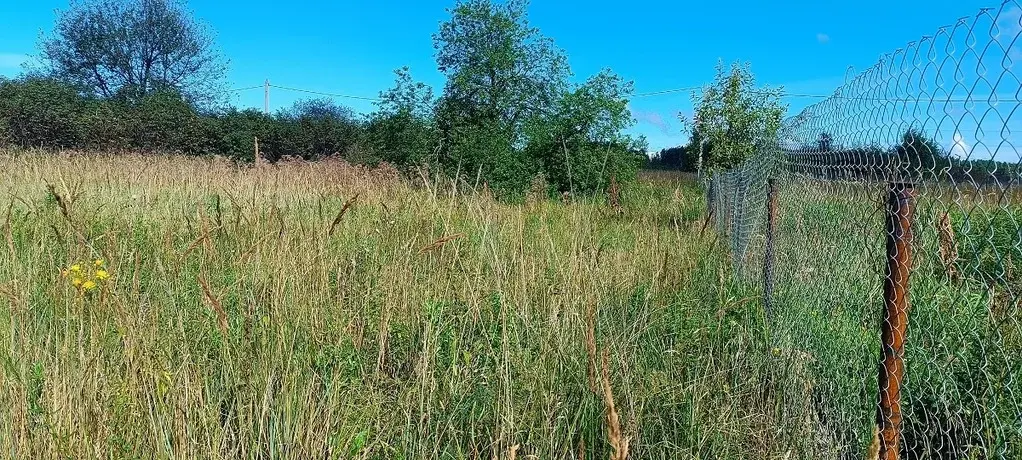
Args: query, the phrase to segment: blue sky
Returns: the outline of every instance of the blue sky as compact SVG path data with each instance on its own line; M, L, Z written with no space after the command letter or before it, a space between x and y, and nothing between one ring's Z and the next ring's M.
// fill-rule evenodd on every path
M947 0L763 1L755 0L711 1L633 0L626 2L563 0L532 0L530 21L565 50L578 82L606 67L635 82L637 94L700 85L712 80L717 61L749 60L760 84L783 85L791 93L830 94L843 82L849 67L864 71L882 56L965 16L974 16L983 6L998 7L1000 0ZM274 84L326 92L373 97L393 83L393 69L409 65L413 76L439 89L444 81L434 64L431 36L454 1L319 1L287 3L258 0L240 2L192 0L188 6L215 31L220 49L231 61L229 79L232 88L260 85L267 78ZM0 1L0 74L15 75L25 57L34 54L39 33L51 30L55 9L67 7L66 0ZM630 105L638 122L632 131L647 136L652 150L684 143L687 138L676 118L678 113L691 114L690 92L635 98ZM278 109L309 95L272 89L271 109ZM262 89L238 93L233 100L239 107L262 107ZM337 100L363 113L373 109L371 102L341 99ZM794 97L786 99L794 113L817 99Z

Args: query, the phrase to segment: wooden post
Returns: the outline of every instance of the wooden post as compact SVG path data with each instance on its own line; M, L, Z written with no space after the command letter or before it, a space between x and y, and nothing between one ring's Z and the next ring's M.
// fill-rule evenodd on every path
M264 82L264 114L269 116L269 90L270 84L267 78Z
M900 460L900 431L902 419L900 392L904 376L904 352L905 336L908 324L908 308L909 278L912 260L912 244L913 236L911 224L914 191L911 184L892 182L889 186L886 214L887 248L887 265L884 283L884 316L882 320L882 361L878 372L879 402L877 414L879 437L879 460Z
M255 164L258 166L262 164L262 158L261 153L259 147L258 137L254 137L254 156Z

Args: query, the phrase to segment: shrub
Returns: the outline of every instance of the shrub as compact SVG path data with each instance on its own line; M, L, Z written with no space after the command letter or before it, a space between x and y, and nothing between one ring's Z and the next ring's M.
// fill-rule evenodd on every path
M198 153L202 151L202 138L200 117L193 107L178 93L170 91L161 91L144 97L135 105L131 106L127 112L131 118L129 119L131 146L137 149L150 152L158 151L188 153Z
M70 87L51 79L30 76L15 80L0 80L0 125L5 126L5 136L10 143L23 147L71 148L81 145L83 135L81 116L83 112L84 100Z

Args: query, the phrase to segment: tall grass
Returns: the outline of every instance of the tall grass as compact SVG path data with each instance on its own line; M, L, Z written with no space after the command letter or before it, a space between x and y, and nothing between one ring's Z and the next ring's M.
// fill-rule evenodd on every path
M1022 451L1016 383L1022 379L1020 328L1017 319L1020 307L1019 278L1012 261L1022 258L1018 202L947 193L946 187L918 183L913 215L912 274L910 280L907 340L904 351L905 377L900 395L903 413L901 445L902 458L1018 458ZM775 247L776 310L770 330L777 357L775 388L780 413L778 431L799 457L863 458L863 452L876 443L877 366L880 354L880 325L884 322L882 285L886 261L884 209L885 183L822 181L795 176L780 180ZM737 262L756 269L739 279L762 290L763 232L755 229L747 258Z
M0 273L0 452L17 458L579 458L635 458L780 458L789 453L774 428L779 424L764 391L769 381L769 353L757 292L735 282L713 236L700 237L704 195L689 182L642 182L622 189L620 213L598 198L565 203L541 199L511 206L441 181L414 184L385 168L367 169L334 162L292 163L252 168L212 159L7 152L0 154L4 193ZM60 272L72 263L104 258L113 278L96 292L82 296Z

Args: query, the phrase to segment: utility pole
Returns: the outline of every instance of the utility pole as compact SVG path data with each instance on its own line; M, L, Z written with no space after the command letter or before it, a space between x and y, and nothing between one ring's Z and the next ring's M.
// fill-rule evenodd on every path
M269 115L269 90L270 84L267 78L264 82L264 114Z

